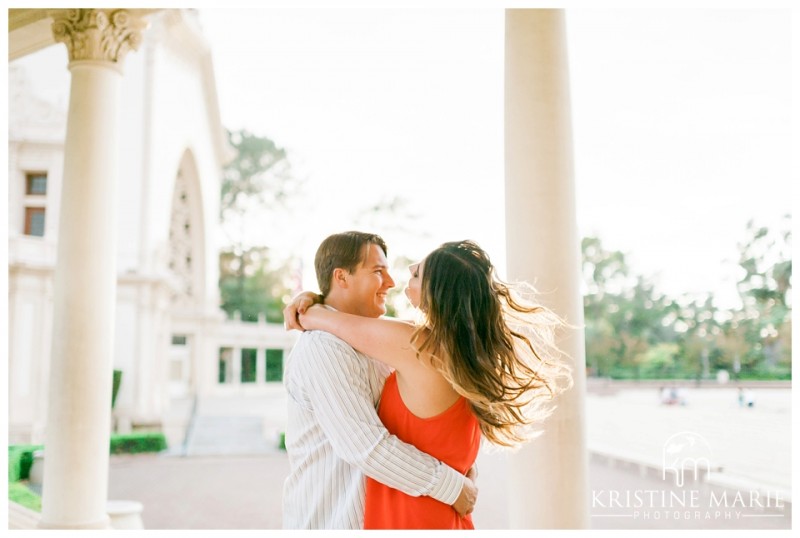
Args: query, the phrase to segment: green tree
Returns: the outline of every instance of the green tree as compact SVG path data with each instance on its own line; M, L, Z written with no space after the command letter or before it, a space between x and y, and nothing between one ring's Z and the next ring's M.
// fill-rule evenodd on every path
M607 376L620 360L621 348L614 321L610 318L620 306L613 301L629 283L628 275L629 271L624 255L621 251L609 251L604 248L600 239L595 237L585 237L581 241L583 281L585 286L584 301L585 335L587 364L594 375Z
M641 373L643 377L665 379L672 378L680 376L679 354L680 350L678 345L674 343L659 343L650 347L643 353L639 356L638 361L641 365Z
M585 287L584 304L587 364L596 375L609 376L638 377L642 374L643 358L652 344L667 342L674 340L674 331L665 321L675 311L673 302L656 291L654 285L644 276L632 276L623 252L605 250L599 238L587 237L582 240L582 263Z
M791 371L791 281L792 270L791 249L791 219L789 215L785 215L776 229L758 226L752 220L747 224L745 241L739 244L740 256L738 264L744 274L736 285L742 302L742 308L734 314L729 331L738 331L747 346L739 351L742 374L760 376L789 375Z
M282 310L298 287L300 278L299 263L295 258L274 263L270 258L270 250L266 247L253 247L239 253L231 249L223 250L220 255L220 280L221 308L232 318L238 311L242 320L256 322L262 313L268 322L278 323L283 321Z
M658 293L647 278L632 274L622 252L606 250L598 238L590 237L582 241L583 269L585 284L584 306L587 365L595 375L618 377L654 377L709 378L717 369L725 369L740 377L791 378L791 242L790 219L788 214L775 230L749 223L744 241L739 244L741 277L737 285L742 302L742 308L726 310L718 309L711 293L674 300Z
M222 179L220 212L223 223L234 222L238 225L249 214L266 209L273 209L282 204L297 190L298 184L291 172L291 167L286 150L276 145L271 139L255 135L246 130L227 132L229 143L235 151L235 157L225 166ZM231 239L234 243L242 239L240 235Z
M675 331L679 348L678 359L675 376L699 379L711 378L712 369L717 369L719 356L718 339L722 329L720 324L721 314L714 304L712 294L708 293L694 299L684 298L675 303L675 317L670 320Z
M255 135L245 130L228 132L229 143L235 151L235 157L225 166L221 187L220 219L228 244L220 254L220 290L223 309L231 316L237 311L241 313L241 320L256 321L260 312L264 313L268 321L282 321L283 302L296 288L295 280L297 260L278 260L264 244L270 239L263 236L269 216L285 208L288 201L297 195L301 184L292 174L286 150L278 146L269 138Z
M644 276L637 276L633 287L624 291L617 299L620 307L612 316L616 330L620 336L623 344L620 350L620 365L626 368L634 367L635 377L643 376L641 358L652 345L674 341L675 335L673 327L667 322L675 307L672 300L657 292L653 283Z
M590 304L600 304L607 294L620 294L625 287L630 284L629 271L624 254L620 251L609 251L604 248L600 239L596 237L585 237L581 243L583 276L587 291L585 295L591 299Z

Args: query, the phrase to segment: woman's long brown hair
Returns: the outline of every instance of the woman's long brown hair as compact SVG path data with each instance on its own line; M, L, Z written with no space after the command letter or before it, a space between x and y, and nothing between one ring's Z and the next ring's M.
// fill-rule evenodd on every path
M572 381L569 367L554 342L555 331L564 324L553 312L526 299L521 293L523 285L510 285L498 279L488 255L473 241L444 243L425 259L422 277L420 307L424 320L411 339L418 353L430 356L433 364L452 385L457 392L467 398L487 440L496 445L511 447L519 445L540 433L538 426L553 411L552 400L557 394L570 386Z

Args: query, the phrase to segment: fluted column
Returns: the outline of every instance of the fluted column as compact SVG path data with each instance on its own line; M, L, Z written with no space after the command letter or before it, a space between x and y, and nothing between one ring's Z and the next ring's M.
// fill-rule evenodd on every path
M562 10L540 9L510 9L506 11L505 58L505 126L506 226L509 277L535 283L545 303L578 329L570 331L568 337L560 342L562 348L573 360L574 388L560 396L555 414L547 421L543 435L509 458L509 520L512 528L586 528L588 524L587 457L584 420L585 362L582 297L579 290L580 274L580 252L576 218L572 155L571 125L564 15Z
M66 43L72 77L67 123L54 299L54 319L46 435L41 528L108 528L107 502L113 347L116 284L116 208L118 111L122 61L126 53L139 45L145 24L139 14L127 10L107 9L50 10L55 40Z

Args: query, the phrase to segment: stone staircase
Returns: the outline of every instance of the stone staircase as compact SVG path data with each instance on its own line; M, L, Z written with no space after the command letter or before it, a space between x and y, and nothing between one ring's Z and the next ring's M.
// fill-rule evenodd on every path
M264 430L263 420L257 417L227 416L199 416L193 421L187 441L185 456L198 456L217 455L222 456L263 454L277 449L276 442L267 441Z
M274 418L276 408L280 417L285 415L281 402L269 397L218 397L200 399L195 406L187 427L185 438L181 451L183 456L225 456L258 455L279 451L280 434L283 428L279 421Z

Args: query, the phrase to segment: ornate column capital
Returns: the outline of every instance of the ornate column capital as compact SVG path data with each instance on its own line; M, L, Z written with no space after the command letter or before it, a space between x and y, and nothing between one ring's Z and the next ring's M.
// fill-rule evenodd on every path
M131 50L136 50L142 42L142 31L147 27L147 21L141 16L153 10L99 9L85 9L57 9L49 10L49 15L53 18L52 31L56 42L64 42L67 46L70 63L80 61L95 61L108 62L119 68L126 53Z

